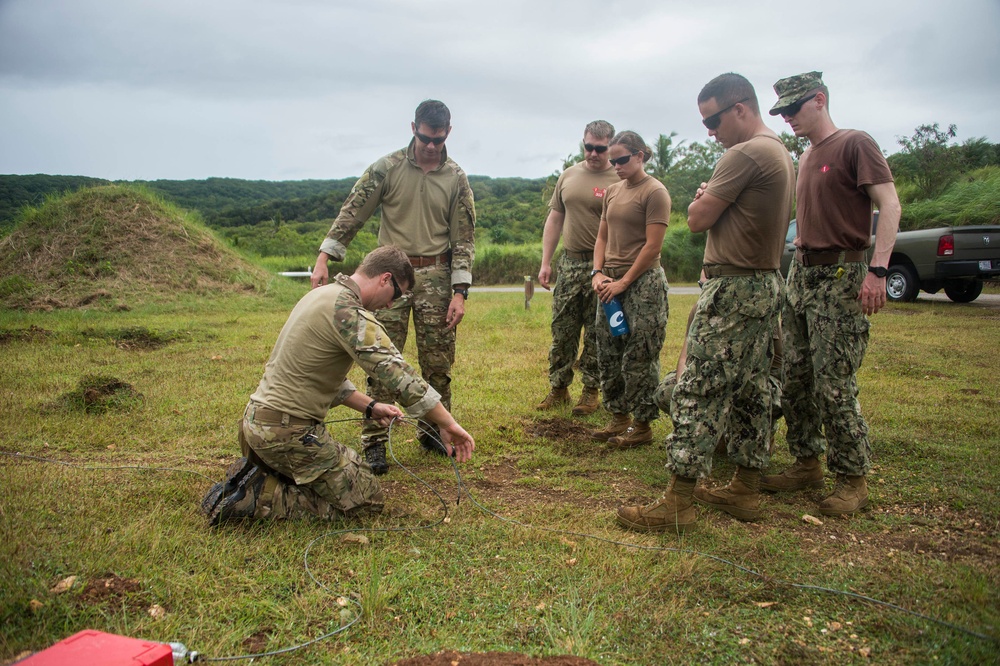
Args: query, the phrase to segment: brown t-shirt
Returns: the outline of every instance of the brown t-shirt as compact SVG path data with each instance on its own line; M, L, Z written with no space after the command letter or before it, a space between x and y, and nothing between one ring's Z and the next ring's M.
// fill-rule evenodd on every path
M606 190L611 185L620 181L612 166L600 172L592 171L582 162L568 168L560 175L549 203L549 208L565 215L562 233L564 249L573 252L592 252L596 241Z
M646 241L646 226L653 224L668 225L671 206L670 196L665 186L653 177L648 176L636 186L630 186L627 181L619 181L608 188L602 215L608 226L608 237L603 266L610 268L628 268L634 263Z
M869 247L872 228L872 203L864 187L869 185L893 182L891 171L877 143L866 133L856 130L839 130L818 144L808 149L801 157L796 191L798 236L794 243L802 249L818 251L833 250L861 250Z
M766 134L756 136L727 150L717 164L705 192L730 203L712 227L708 230L704 260L705 264L727 264L748 268L775 270L779 268L792 209L795 179L794 166L789 154L777 136Z

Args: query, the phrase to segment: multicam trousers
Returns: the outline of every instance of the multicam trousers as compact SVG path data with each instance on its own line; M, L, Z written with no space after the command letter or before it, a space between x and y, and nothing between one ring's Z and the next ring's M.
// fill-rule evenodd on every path
M590 275L593 262L571 258L564 254L558 264L558 276L553 292L551 332L552 342L549 353L549 381L552 388L566 388L573 382L573 367L576 362L580 344L580 333L583 329L583 350L579 360L583 386L597 388L599 381L594 314L599 302L596 294L593 290Z
M617 337L612 336L603 308L598 304L595 315L595 333L603 404L608 411L618 414L632 414L636 421L652 422L660 415L653 396L659 380L659 358L664 340L669 311L667 295L668 286L662 267L656 264L644 273L619 296L631 332Z
M787 438L790 452L795 458L821 455L828 444L827 465L830 472L855 476L867 474L871 466L871 451L867 425L861 413L856 374L862 364L869 337L869 322L862 310L858 296L867 273L866 264L854 262L841 265L806 267L796 261L791 263L782 315L784 339L783 407L788 430Z
M384 503L384 497L378 482L367 463L352 449L334 441L322 424L308 425L284 425L255 419L253 402L247 408L240 426L239 440L243 456L269 471L253 518L292 519L313 515L327 520L367 512L380 512Z
M399 351L403 351L408 335L410 314L412 309L418 361L422 377L441 395L441 403L447 409L451 409L451 369L455 356L456 330L447 330L447 313L453 294L451 284L451 267L447 264L436 264L415 269L415 282L410 294L394 302L392 308L376 311L376 317L383 325L390 339ZM366 421L362 431L362 440L365 447L377 441L385 442L388 437L388 430L371 421ZM394 403L397 397L369 376L367 394L381 402Z
M768 464L771 426L771 395L769 373L773 351L772 337L780 312L782 287L779 274L775 271L746 276L713 278L707 281L701 293L688 335L687 364L673 392L671 411L674 430L667 438L668 469L679 476L695 478L706 476L711 472L712 454L721 436L727 435L729 457L740 466L762 469Z

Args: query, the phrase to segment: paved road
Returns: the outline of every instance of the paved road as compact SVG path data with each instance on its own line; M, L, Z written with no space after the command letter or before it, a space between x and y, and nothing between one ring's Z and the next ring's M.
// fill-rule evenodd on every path
M473 286L469 292L523 293L523 286ZM994 309L1000 309L1000 294L982 294L978 299L969 305ZM696 286L670 286L669 295L691 295L699 293L700 289ZM920 292L918 302L924 301L933 302L951 302L949 298L942 292L931 294ZM280 274L289 277L310 277L310 272L285 272ZM536 285L535 290L536 295L543 294L547 291Z
M977 299L968 305L993 309L1000 309L1000 294L989 293L991 294L983 294ZM523 287L503 286L473 286L469 292L523 293ZM936 302L953 303L942 291L932 295L921 291L916 302ZM696 286L669 286L669 295L691 295L699 293L700 289ZM544 289L535 285L535 296L547 293Z

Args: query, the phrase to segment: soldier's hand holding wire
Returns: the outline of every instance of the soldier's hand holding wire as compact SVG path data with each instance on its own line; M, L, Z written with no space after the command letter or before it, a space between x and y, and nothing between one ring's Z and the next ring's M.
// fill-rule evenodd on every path
M396 405L387 403L377 403L372 407L371 414L371 419L377 423L382 427L389 427L394 419L402 419L405 415Z
M440 427L440 431L443 442L448 450L448 454L454 457L458 463L466 462L471 459L472 453L475 448L475 444L471 435L466 431L457 422L453 421L448 425Z

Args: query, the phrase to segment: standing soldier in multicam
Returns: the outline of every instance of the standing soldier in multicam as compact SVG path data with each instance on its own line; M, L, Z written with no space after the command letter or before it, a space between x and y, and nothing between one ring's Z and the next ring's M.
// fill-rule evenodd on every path
M617 134L610 142L609 157L620 181L607 189L595 248L591 284L601 303L609 303L618 297L630 332L615 336L601 309L594 313L603 402L613 418L605 427L591 432L593 441L606 441L611 448L624 449L652 444L651 422L660 416L653 397L659 378L659 358L664 340L669 311L667 281L659 259L670 215L671 201L668 191L662 183L645 172L643 164L651 158L651 150L637 132L625 131Z
M411 310L413 318L421 376L440 394L444 407L451 409L451 369L455 356L456 329L464 316L474 257L475 211L471 187L463 170L448 156L444 144L450 133L450 111L441 101L427 100L418 105L411 128L414 137L407 147L383 157L368 168L355 185L322 244L312 275L313 288L328 282L328 260L343 261L348 244L380 205L379 245L393 244L405 250L417 276L411 292L380 313L377 318L400 349L405 347ZM387 430L375 421L365 424L362 435L365 457L375 474L387 473L386 450ZM420 444L426 449L443 454L432 424L421 424ZM393 401L393 395L375 378L369 377L369 392L381 401Z
M826 515L850 515L868 505L868 492L865 476L871 468L871 449L867 426L860 409L856 376L864 358L869 336L869 318L885 305L887 266L898 229L901 209L889 167L877 143L863 131L837 129L829 115L829 92L817 71L781 79L773 87L779 98L769 113L782 116L797 136L807 136L811 145L800 158L797 188L797 250L787 278L787 296L782 312L784 339L784 408L789 449L797 461L782 473L762 478L761 488L770 491L794 491L825 486L819 458L828 444L827 467L837 475L834 492L819 503L819 512ZM871 263L867 266L864 253L871 243L873 202L880 211Z
M584 161L568 168L560 175L549 203L550 211L544 224L542 258L538 278L542 287L549 290L552 277L551 263L561 236L563 240L563 254L559 262L552 307L552 343L549 354L549 372L550 392L538 406L541 411L570 402L569 386L572 382L582 328L583 332L583 350L579 360L583 389L578 403L573 409L573 415L589 415L599 407L599 376L594 325L598 302L589 277L605 193L608 187L619 180L608 160L608 144L614 134L614 127L606 121L596 120L586 126L583 138Z
M754 88L745 77L728 72L708 82L699 95L698 106L708 133L726 148L707 184L702 184L688 210L688 223L692 232L708 231L703 270L706 279L688 332L686 364L674 390L670 409L675 430L667 437L668 469L674 474L666 495L649 505L621 507L616 518L623 527L639 531L669 530L680 532L697 522L693 499L747 521L759 516L759 487L762 469L768 464L771 409L771 397L768 379L772 352L772 333L777 325L781 304L780 259L792 209L795 175L792 160L777 134L763 124ZM728 439L728 455L739 467L729 485L719 489L695 488L697 478L709 476L715 445L724 433Z
M440 426L446 452L461 462L470 459L475 442L442 405L439 396L402 357L370 310L386 307L401 298L414 281L414 273L405 252L389 245L370 252L352 276L338 275L332 283L308 292L293 309L277 340L260 381L245 410L238 438L244 458L229 468L226 481L213 485L201 504L212 525L236 519L284 519L312 515L327 519L381 512L384 500L378 481L355 450L333 440L323 424L331 405L345 405L386 426L404 414L394 405L379 402L356 390L346 377L354 362L394 393L412 417L426 419Z

